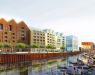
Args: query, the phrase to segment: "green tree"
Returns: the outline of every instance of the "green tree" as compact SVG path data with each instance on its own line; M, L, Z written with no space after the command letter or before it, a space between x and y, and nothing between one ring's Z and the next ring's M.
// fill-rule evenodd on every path
M1 41L0 44L0 53L3 49L4 45Z
M3 48L12 48L12 45L9 43L4 43L3 46Z
M23 43L17 43L16 46L16 48L25 48L29 46Z
M44 46L40 46L40 48L46 48Z
M31 48L39 48L39 46L34 44L34 45L31 46Z
M63 50L61 51L64 52L65 48L65 46L63 46L59 48Z
M47 45L46 48L49 49L54 49L57 48L52 45Z
M64 49L63 45L61 48L60 46L60 49Z
M0 44L0 48L4 48L4 45L1 41Z
M20 52L24 50L24 49L28 47L29 46L23 43L17 43L16 45L16 49L17 47Z

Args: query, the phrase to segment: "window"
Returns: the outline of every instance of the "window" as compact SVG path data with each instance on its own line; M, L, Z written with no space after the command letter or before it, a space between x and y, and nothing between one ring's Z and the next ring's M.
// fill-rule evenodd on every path
M7 40L4 41L7 42Z
M12 31L12 27L13 26L9 25L9 31Z
M39 39L36 40L39 41Z
M33 40L36 41L36 39Z
M7 34L7 32L4 33Z
M3 24L0 24L0 30L3 30Z
M14 39L13 42L15 42Z
M21 29L24 29L24 27L21 27Z
M15 39L15 37L12 38Z
M12 33L12 35L15 35L15 33Z
M25 40L25 38L23 37L20 39Z
M24 35L25 34L21 34L22 38Z
M36 38L36 36L33 37Z
M4 37L7 38L7 36Z

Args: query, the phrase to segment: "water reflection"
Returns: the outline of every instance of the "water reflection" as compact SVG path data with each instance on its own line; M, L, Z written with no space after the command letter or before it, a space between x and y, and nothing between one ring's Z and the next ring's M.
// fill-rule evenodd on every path
M68 64L69 61L76 62L78 56L69 56L71 57L63 58L58 59L60 58L56 59L50 60L41 60L37 62L36 61L37 64L34 63L36 62L32 63L34 65L30 66L26 66L21 68L18 68L7 71L0 72L0 75L58 75L57 72L57 66L64 65L64 64Z

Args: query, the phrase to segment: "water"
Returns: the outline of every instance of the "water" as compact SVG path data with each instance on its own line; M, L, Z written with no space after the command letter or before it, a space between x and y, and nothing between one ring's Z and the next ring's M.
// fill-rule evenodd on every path
M30 66L26 66L24 67L23 65L23 68L17 68L10 70L5 70L1 72L0 71L0 75L59 75L59 73L57 69L57 67L63 65L68 64L69 61L74 62L78 61L77 60L78 55L76 56L71 56L64 59L64 58L53 59L51 60L52 59L44 60L36 61L33 63L32 64L34 65ZM36 62L38 65L35 65Z

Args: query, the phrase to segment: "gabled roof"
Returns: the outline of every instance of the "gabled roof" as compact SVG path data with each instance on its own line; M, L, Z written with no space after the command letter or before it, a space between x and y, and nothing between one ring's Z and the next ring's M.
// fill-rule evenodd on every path
M23 21L21 21L17 24L22 24L26 25L27 24Z
M30 31L30 29L27 24L23 21L21 21L17 24L20 25L25 25Z
M4 18L0 18L0 22L2 22L7 23L7 22Z
M17 24L15 20L14 19L10 19L12 20L8 21L8 23L12 23Z

